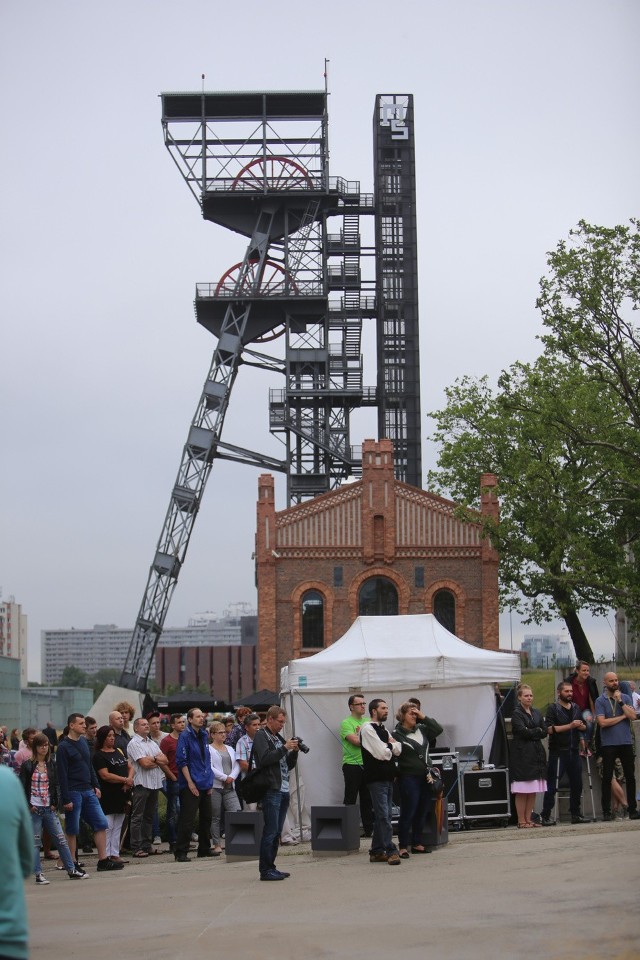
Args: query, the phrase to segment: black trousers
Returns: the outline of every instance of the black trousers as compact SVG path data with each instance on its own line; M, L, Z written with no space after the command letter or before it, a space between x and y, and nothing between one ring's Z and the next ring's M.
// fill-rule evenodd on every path
M570 799L569 806L570 812L573 817L580 815L582 788L582 760L577 751L565 751L558 753L550 750L549 755L547 774L547 789L543 799L542 816L548 818L555 804L556 786L566 771L570 787Z
M180 809L177 827L177 836L175 849L176 855L187 855L197 813L199 817L198 840L198 853L203 853L209 850L211 845L211 823L212 817L211 794L206 791L200 791L198 796L193 795L187 786L180 790Z
M611 783L614 771L616 757L620 759L625 777L628 809L631 814L637 809L633 746L629 745L601 746L601 753L603 761L602 770L602 791L601 796L603 814L611 814Z
M368 788L364 781L363 767L356 764L343 764L342 768L345 787L343 805L355 805L359 797L361 819L363 828L367 836L371 836L373 828L373 814L372 803Z

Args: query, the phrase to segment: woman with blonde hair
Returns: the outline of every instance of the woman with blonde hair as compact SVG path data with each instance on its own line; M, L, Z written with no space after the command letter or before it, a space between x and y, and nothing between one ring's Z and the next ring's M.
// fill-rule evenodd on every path
M224 743L227 733L225 724L220 722L213 722L209 728L211 764L214 776L214 781L211 796L212 811L211 834L213 845L212 851L214 856L218 856L222 853L221 838L221 820L222 812L235 812L241 809L240 802L235 789L235 782L240 773L240 768L236 759L235 750Z
M535 803L536 794L546 792L547 786L546 781L547 757L541 741L547 737L547 729L541 714L533 705L533 693L530 686L521 683L517 691L518 702L512 716L512 740L510 746L510 763L511 791L514 795L519 828L540 827L539 823L533 822L531 817Z

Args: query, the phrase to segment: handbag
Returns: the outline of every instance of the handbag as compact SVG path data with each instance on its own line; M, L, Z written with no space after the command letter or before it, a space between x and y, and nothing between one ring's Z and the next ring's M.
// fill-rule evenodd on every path
M245 803L256 803L261 801L269 788L270 776L270 771L266 768L260 769L252 767L252 762L254 749L253 744L249 760L249 769L242 781L236 782L236 792Z
M427 783L428 789L433 797L437 799L443 794L444 786L439 770L435 767L427 767L426 781Z

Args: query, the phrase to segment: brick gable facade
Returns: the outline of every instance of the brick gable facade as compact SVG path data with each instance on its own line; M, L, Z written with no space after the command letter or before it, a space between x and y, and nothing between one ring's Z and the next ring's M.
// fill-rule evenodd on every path
M434 612L434 601L444 590L455 611L455 632L461 639L480 647L498 650L498 556L488 539L482 538L480 524L457 519L453 502L395 480L393 469L393 448L390 440L364 441L362 479L304 503L276 512L273 476L264 473L259 479L255 562L258 599L258 686L278 691L280 670L291 659L316 653L323 647L303 644L302 599L311 594L322 602L324 647L343 635L359 614L360 590L371 578L380 577L395 587L398 614ZM481 479L481 512L499 518L495 477L486 473Z

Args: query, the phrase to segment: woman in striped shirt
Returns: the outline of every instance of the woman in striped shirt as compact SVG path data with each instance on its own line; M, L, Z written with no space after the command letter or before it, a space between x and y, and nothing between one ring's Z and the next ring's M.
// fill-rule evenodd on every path
M40 848L43 826L55 840L63 865L71 879L82 879L88 875L75 866L56 811L59 803L58 786L55 765L50 754L51 747L48 738L43 734L35 734L32 743L32 759L24 761L20 768L19 776L24 788L31 815L34 834L34 863L36 884L45 885L49 883L42 872L40 853Z

